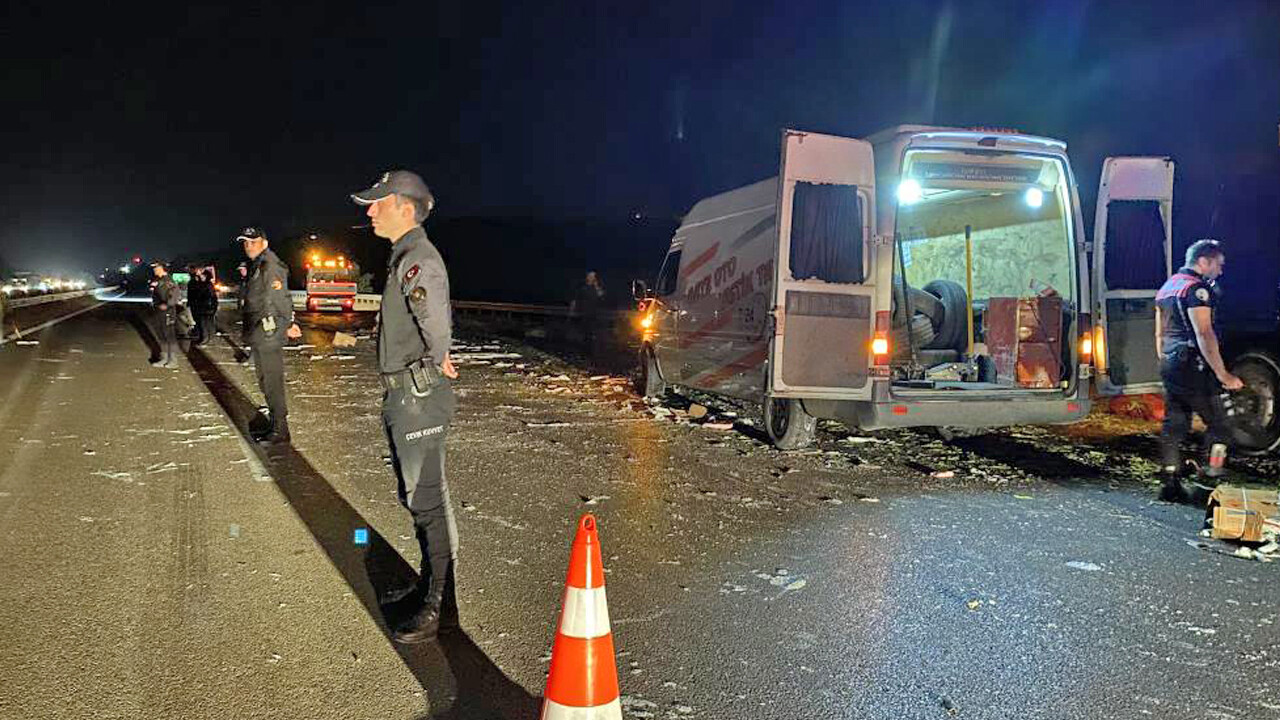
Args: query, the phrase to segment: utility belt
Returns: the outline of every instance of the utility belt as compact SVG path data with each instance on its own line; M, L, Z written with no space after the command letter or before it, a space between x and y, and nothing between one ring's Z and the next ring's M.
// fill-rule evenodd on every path
M426 357L414 362L407 369L391 373L381 373L378 378L384 390L401 389L407 389L415 395L421 397L428 395L432 389L443 381L443 375L440 369Z
M1187 344L1179 347L1171 352L1165 353L1163 357L1164 361L1176 365L1189 365L1198 371L1203 371L1209 368L1197 346Z

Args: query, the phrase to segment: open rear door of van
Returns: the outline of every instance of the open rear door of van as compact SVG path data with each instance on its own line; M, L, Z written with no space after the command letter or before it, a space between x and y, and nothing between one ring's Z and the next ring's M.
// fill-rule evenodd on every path
M1155 299L1158 289L1172 272L1171 245L1172 200L1175 164L1169 157L1109 157L1104 162L1097 201L1092 272L1095 328L1095 362L1099 370L1097 389L1103 395L1150 393L1162 390L1155 348Z
M872 146L861 140L787 130L783 135L779 191L778 244L774 266L774 336L769 346L769 392L772 396L832 399L871 399L870 361L874 318L871 242L875 229L875 181Z

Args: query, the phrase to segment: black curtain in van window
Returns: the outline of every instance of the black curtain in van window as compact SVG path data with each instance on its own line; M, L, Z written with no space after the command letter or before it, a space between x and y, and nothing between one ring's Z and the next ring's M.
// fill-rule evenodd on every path
M1158 201L1144 200L1114 200L1109 203L1106 233L1105 279L1108 289L1146 290L1159 288L1165 280L1165 231Z
M798 280L815 278L829 282L848 283L860 283L864 281L862 223L861 210L856 185L823 185L799 182L795 185L790 244L790 266L792 277Z

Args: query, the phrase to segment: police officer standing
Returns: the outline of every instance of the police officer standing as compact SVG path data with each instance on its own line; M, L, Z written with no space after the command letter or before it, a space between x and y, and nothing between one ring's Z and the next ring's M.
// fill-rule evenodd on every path
M1213 318L1215 299L1213 284L1223 274L1226 258L1219 242L1206 239L1193 243L1186 252L1185 265L1166 281L1156 295L1156 349L1161 361L1161 377L1164 384L1166 412L1162 435L1163 486L1159 497L1168 501L1186 501L1188 497L1180 479L1182 468L1180 445L1190 432L1192 413L1198 413L1207 425L1211 457L1224 458L1228 434L1224 409L1220 397L1224 390L1236 390L1243 387L1241 380L1227 370L1220 351ZM1220 464L1210 463L1210 475L1220 470Z
M270 412L270 428L254 437L259 442L265 444L286 444L290 441L284 380L283 351L287 338L301 337L301 331L293 319L293 306L288 290L288 268L268 246L268 240L263 232L253 227L245 227L237 238L250 261L242 290L242 313L245 341L250 346L259 385Z
M157 357L150 362L153 367L176 368L177 364L174 358L177 344L176 329L178 307L181 301L179 288L168 272L167 267L163 262L155 261L152 266L156 280L152 290L152 305L155 310L155 329L157 337L161 344Z
M456 407L452 381L457 375L448 354L451 343L451 311L447 273L441 256L428 239L422 224L435 205L433 195L419 176L411 172L400 170L384 174L371 188L351 195L355 202L366 207L375 234L393 243L378 321L377 353L380 377L384 390L382 409L384 427L389 440L400 500L411 514L423 561L418 585L406 594L419 603L412 617L392 634L394 641L414 644L434 638L439 630L457 628L457 609L454 584L457 532L445 474L445 442Z

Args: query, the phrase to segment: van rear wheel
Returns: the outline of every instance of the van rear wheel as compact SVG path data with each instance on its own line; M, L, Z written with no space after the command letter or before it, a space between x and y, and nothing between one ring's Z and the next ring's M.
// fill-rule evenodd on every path
M657 398L665 394L666 384L660 374L654 354L651 348L645 346L641 349L640 366L640 376L637 390L646 398Z
M816 431L816 418L806 412L801 402L796 399L771 397L766 400L764 408L764 419L769 437L776 447L783 450L793 450L808 446L814 439Z

